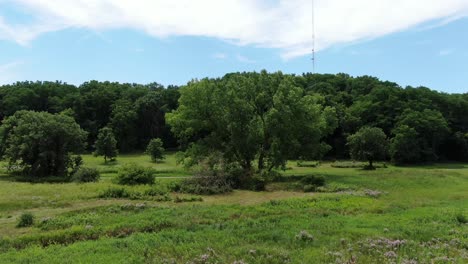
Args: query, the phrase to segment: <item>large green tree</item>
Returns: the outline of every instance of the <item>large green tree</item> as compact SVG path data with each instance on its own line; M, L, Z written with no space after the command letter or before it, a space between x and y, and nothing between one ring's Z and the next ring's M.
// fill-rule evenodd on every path
M318 102L320 98L313 95L306 95L303 89L295 85L293 77L280 72L272 74L263 71L259 73L249 73L228 75L221 79L206 79L192 82L182 89L178 109L172 113L166 114L167 120L176 136L183 142L192 143L186 153L193 160L208 155L214 151L219 151L227 162L234 162L244 169L244 175L248 175L255 169L259 172L270 171L274 168L285 166L287 159L298 155L317 156L326 148L319 141L325 134L333 130L329 125L337 122L333 117L333 109L329 108L325 110Z
M69 155L73 152L81 151L85 147L86 137L86 132L82 130L72 117L65 114L50 114L45 112L23 111L18 111L13 115L5 119L0 129L0 150L2 157L8 161L12 168L19 168L26 174L32 177L57 176L67 176L71 160Z
M373 127L363 127L358 131L354 134L348 137L348 143L350 150L350 154L353 159L358 160L364 160L369 162L368 169L374 169L373 162L380 159L385 159L387 154L388 141L386 136L382 129Z

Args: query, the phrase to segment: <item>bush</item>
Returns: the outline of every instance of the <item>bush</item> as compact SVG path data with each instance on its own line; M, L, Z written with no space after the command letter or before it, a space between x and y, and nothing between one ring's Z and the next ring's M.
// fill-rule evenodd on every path
M304 176L301 180L301 184L302 183L306 185L314 185L318 187L319 186L324 186L325 184L325 179L323 176L311 175L306 175L308 176Z
M203 198L202 197L194 196L186 197L182 197L176 196L174 200L175 203L190 202L202 202L203 200Z
M325 178L322 176L310 175L306 175L308 176L304 176L301 180L302 185L303 183L303 191L306 192L312 192L316 191L318 187L321 187L325 185Z
M225 164L221 161L217 160L215 161L208 159L200 163L199 169L195 173L194 177L185 180L181 183L180 187L180 191L185 193L198 194L203 194L208 195L226 193L232 191L232 181L229 173L225 172L227 171Z
M17 226L19 228L24 227L28 227L33 225L34 223L34 218L33 214L29 213L23 213L20 217Z
M203 195L209 195L226 193L232 191L232 187L226 178L222 177L210 176L198 176L198 175L191 178L185 180L181 183L180 188L180 192L187 193Z
M456 215L456 219L459 224L467 224L468 222L468 218L464 215L461 213L460 213Z
M75 182L95 182L99 181L100 177L100 174L98 170L94 168L80 167L72 176L72 180Z
M109 187L109 188L99 195L99 198L130 198L131 194L124 188Z
M117 177L115 179L116 183L124 185L150 184L154 184L155 180L155 177L152 169L139 166L135 164L131 164L129 165L125 165L119 169Z

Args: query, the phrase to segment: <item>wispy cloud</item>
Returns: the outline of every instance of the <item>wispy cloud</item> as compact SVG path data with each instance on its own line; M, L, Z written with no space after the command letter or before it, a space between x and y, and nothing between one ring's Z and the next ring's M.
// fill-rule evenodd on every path
M13 40L20 44L25 45L44 33L70 28L85 28L96 32L113 29L132 29L144 32L152 36L161 38L171 36L201 36L217 38L236 44L278 49L283 58L290 58L310 54L312 49L312 0L278 0L274 1L260 0L168 0L9 0L10 3L17 3L18 8L28 10L36 21L29 24L19 24L15 21L5 21L0 18L0 38ZM315 25L317 38L315 50L321 50L332 46L352 43L375 38L403 30L431 21L436 27L468 15L468 0L462 0L346 0L316 0Z
M236 58L239 62L250 64L252 64L256 63L256 61L249 58L245 56L238 54L237 53Z
M454 50L452 49L442 49L444 50L440 50L438 54L440 56L446 56L450 55L454 53Z
M23 60L14 60L16 61L7 62L9 63L0 64L0 84L5 84L13 82L18 76L17 69L19 67L25 63Z
M211 56L216 59L223 60L228 58L228 55L227 54L218 52L219 53L215 53Z

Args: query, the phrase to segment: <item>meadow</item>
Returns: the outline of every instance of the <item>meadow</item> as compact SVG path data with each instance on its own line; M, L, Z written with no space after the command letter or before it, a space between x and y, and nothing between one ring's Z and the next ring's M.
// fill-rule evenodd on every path
M278 263L468 263L468 164L456 163L406 167L382 166L373 172L347 166L351 162L334 163L317 163L312 166L298 166L298 162L290 161L280 180L269 184L266 191L258 192L236 190L228 194L207 196L198 196L176 193L169 187L192 174L176 163L175 155L170 153L162 163L152 163L146 154L119 155L116 162L105 164L102 158L83 155L85 166L98 168L102 179L96 183L33 183L23 182L7 174L3 162L0 177L0 263ZM134 163L155 169L157 181L153 186L119 186L111 182L121 165ZM314 192L303 192L299 187L299 180L308 175L323 175L326 185ZM131 195L125 198L102 198L104 193L111 188L122 188ZM32 213L35 222L31 227L16 228L20 217L25 212Z

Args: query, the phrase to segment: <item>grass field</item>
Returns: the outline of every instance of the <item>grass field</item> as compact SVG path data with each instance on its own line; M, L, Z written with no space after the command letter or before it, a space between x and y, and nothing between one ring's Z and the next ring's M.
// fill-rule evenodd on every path
M158 179L155 186L124 187L130 191L143 193L152 189L164 190L164 186L191 174L176 164L173 153L162 163L151 163L148 156L136 155L120 155L116 163L104 164L103 159L84 155L85 166L96 167L101 173L101 181L97 183L32 183L19 182L2 171L0 177L0 263L304 263L468 263L468 164L438 164L430 166L381 168L375 171L366 171L356 168L336 168L325 162L317 167L298 167L295 162L290 162L284 174L292 179L311 174L325 175L327 185L323 192L309 193L295 191L291 182L271 183L266 192L235 191L227 195L204 196L191 202L188 195L169 193L170 201L160 201L153 199L102 199L97 196L114 184L110 181L122 164L133 163L155 168ZM30 212L36 217L33 227L17 228L18 218L23 212Z

